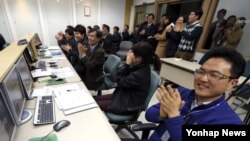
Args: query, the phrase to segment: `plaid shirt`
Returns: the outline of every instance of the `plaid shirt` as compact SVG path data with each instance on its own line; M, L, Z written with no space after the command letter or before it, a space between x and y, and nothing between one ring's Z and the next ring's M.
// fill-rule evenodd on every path
M178 45L179 50L184 51L190 52L194 52L196 47L197 41L199 40L201 33L202 35L203 27L199 21L197 21L192 24L187 26L181 33L182 36L179 46Z

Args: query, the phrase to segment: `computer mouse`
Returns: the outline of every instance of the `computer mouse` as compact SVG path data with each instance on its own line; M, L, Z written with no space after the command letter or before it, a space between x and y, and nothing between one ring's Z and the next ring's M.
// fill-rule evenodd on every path
M63 128L69 126L70 125L70 121L66 120L62 120L58 122L53 125L53 130L58 132L59 131Z
M63 81L65 79L61 78L56 78L55 81Z
M57 75L53 74L49 76L52 78L57 78Z

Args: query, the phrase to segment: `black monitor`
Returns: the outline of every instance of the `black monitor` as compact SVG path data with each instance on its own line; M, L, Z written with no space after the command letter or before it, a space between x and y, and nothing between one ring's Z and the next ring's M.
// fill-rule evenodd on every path
M19 75L16 68L16 65L13 65L13 66L7 75L3 80L1 84L1 88L3 91L3 97L4 97L14 119L15 123L17 126L27 121L31 118L31 112L24 110L25 102L26 102L26 98L21 85L20 81L21 81L18 75Z
M14 139L15 134L16 130L16 126L13 118L11 115L10 111L5 101L4 102L3 93L1 89L0 90L0 137L1 135L0 140L3 141L13 141Z
M33 62L34 64L34 59L30 52L29 51L27 47L23 52L23 57L24 55L26 61L30 66Z
M42 43L37 33L36 32L33 38L33 41L35 45L36 48L39 48L40 45L41 47Z
M25 95L27 99L32 99L32 92L33 82L34 84L33 79L31 75L30 70L31 69L29 69L27 64L22 54L16 63L16 68L18 72L21 82L22 87L24 91Z

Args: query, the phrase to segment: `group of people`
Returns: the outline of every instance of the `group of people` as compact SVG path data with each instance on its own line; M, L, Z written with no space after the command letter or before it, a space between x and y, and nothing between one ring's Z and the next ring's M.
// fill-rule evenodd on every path
M160 62L158 56L154 53L153 49L149 43L141 41L133 45L132 49L128 53L125 62L121 64L118 69L117 78L117 87L112 95L107 95L94 97L100 106L103 111L112 111L116 113L128 113L128 107L141 106L148 95L144 94L149 90L151 67L150 69L150 65L153 61L155 67L159 68ZM57 40L59 45L79 75L86 86L90 90L97 90L103 82L101 81L97 81L98 77L103 74L103 67L105 60L105 56L104 43L102 39L104 35L105 29L101 31L95 28L90 29L86 33L86 28L82 25L77 25L74 27L68 25L64 35L62 32L58 32L55 36ZM108 27L105 24L103 27L104 28Z
M145 22L141 23L138 27L138 34L141 35L141 40L149 42L153 47L155 51L155 52L160 58L171 57L176 57L181 58L185 60L190 60L193 58L197 43L201 35L203 30L203 26L201 24L199 20L203 14L203 11L201 9L195 10L194 10L189 13L189 15L187 23L186 22L186 18L183 16L179 16L175 22L172 17L165 14L161 16L160 22L155 25L153 23L154 18L154 14L151 13L147 15Z
M236 49L243 35L243 29L246 24L246 18L244 17L238 17L238 18L234 15L230 15L226 20L225 18L227 11L226 9L220 9L217 13L217 20L215 21L211 24L207 40L205 44L204 48L207 49L218 47L226 47L234 49Z
M145 116L148 121L158 123L157 127L154 131L149 140L154 141L164 141L168 140L177 141L182 141L182 124L192 125L207 124L214 125L221 124L244 124L238 116L231 108L225 99L225 92L230 89L236 86L238 82L238 78L243 74L245 67L245 60L242 55L232 48L224 48L214 48L210 50L204 55L200 61L201 67L195 70L194 85L193 90L181 87L175 89L170 86L164 87L162 84L156 91L159 102L148 109ZM168 50L173 45L173 50L172 55L182 57L187 60L191 58L194 52L198 40L202 32L203 28L198 19L202 16L202 11L195 10L190 12L188 25L186 27L184 17L180 16L174 25L171 23L162 27L158 25L162 31L158 30L156 34L151 31L155 28L152 22L154 15L150 13L147 17L147 21L136 27L141 38L135 43L130 51L128 51L126 59L119 67L116 80L117 86L112 94L94 97L96 101L104 112L108 111L118 114L127 114L131 113L131 108L135 107L139 107L143 105L148 93L150 84L150 63L154 62L155 66L160 65L159 58L155 51L158 52L161 42L159 41L156 50L154 50L155 39L161 40L161 34L165 32L168 41ZM88 28L88 32L83 25L77 25L76 27L68 26L64 34L60 31L56 36L58 43L78 73L89 90L94 90L100 86L101 82L97 82L95 79L103 73L103 67L105 60L105 50L109 51L105 46L104 38L109 38L109 26L103 24L102 31L97 27ZM114 27L117 35L120 28ZM178 36L178 41L176 41L176 36ZM126 33L122 36L126 37Z

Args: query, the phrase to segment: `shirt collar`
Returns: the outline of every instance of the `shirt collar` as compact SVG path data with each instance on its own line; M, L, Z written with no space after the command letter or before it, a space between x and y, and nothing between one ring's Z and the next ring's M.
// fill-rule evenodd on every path
M203 102L199 102L198 103L197 98L195 98L192 103L191 108L192 109L202 105L207 105L211 103L213 101Z
M95 45L90 45L91 52L96 48L97 44Z
M190 25L194 25L200 22L199 20L197 21L196 21Z

